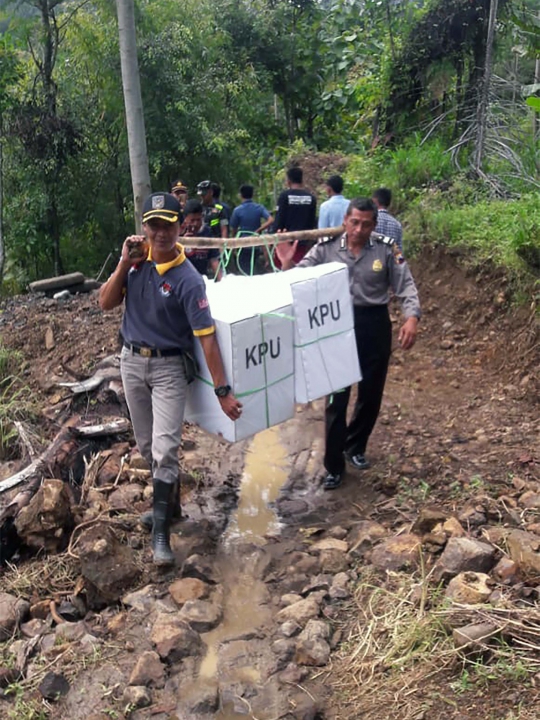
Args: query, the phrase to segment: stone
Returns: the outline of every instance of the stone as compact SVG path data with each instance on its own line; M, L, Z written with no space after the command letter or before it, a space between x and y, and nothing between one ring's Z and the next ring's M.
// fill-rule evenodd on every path
M75 622L81 619L84 614L80 610L73 602L69 601L62 601L57 608L57 613L64 619L69 622Z
M202 680L199 677L196 682L191 684L192 686L186 698L190 714L197 715L210 715L213 719L219 709L219 686L217 682L208 679Z
M74 524L74 520L71 505L71 495L67 484L58 479L45 479L28 504L20 510L15 520L15 527L20 538L25 544L34 549L54 553L60 552L66 547Z
M80 640L78 646L78 654L85 656L91 656L95 654L102 643L102 640L93 635L87 632Z
M469 505L458 515L458 520L463 527L468 528L474 528L486 524L487 520L486 514L483 508L475 506Z
M526 577L540 575L540 537L523 530L512 530L507 538L507 545L510 558L516 563L520 573Z
M372 552L371 559L372 564L376 567L385 570L391 570L395 571L404 570L414 567L417 563L420 555L420 549L421 545L419 537L411 533L406 533L388 538L375 547Z
M46 620L50 612L50 600L46 599L37 602L31 605L30 610L30 617L35 618Z
M139 452L133 452L129 459L129 468L139 470L150 470L149 466L147 462Z
M333 588L348 588L350 580L348 574L344 572L340 572L333 577L331 584Z
M448 518L448 512L436 507L427 506L421 509L418 517L412 527L411 532L420 535L432 532L436 526L444 523Z
M301 625L293 621L285 621L280 627L280 632L287 638L292 637L300 633L302 629Z
M459 628L453 630L452 635L456 648L461 649L468 647L472 649L479 650L484 650L488 640L499 633L499 628L491 623L475 623Z
M22 621L28 616L30 605L28 602L8 593L0 592L0 641L9 639Z
M309 576L317 574L320 570L320 561L318 557L307 553L297 552L291 554L290 563L287 569L287 575L294 575L305 574Z
M111 493L108 498L108 502L111 509L118 510L126 510L133 511L134 504L142 499L143 489L138 483L131 483L129 484L121 485L119 488Z
M319 605L311 598L307 598L299 601L280 610L277 615L278 622L292 621L302 626L303 627L309 619L316 618L319 614Z
M442 525L442 529L445 534L449 537L462 537L466 535L465 531L458 519L454 517L449 517Z
M279 678L280 682L290 685L291 684L295 685L301 683L307 676L310 672L304 667L300 667L294 663L289 663L285 669L279 673Z
M357 523L351 531L348 538L349 546L349 554L355 556L361 556L377 542L388 535L388 531L379 523L369 520L364 520Z
M343 541L347 536L349 531L340 526L336 526L329 529L327 533L329 537L338 539Z
M100 468L96 480L96 484L101 487L104 486L109 486L115 482L121 470L121 462L120 457L112 455L108 457Z
M52 672L48 672L43 679L38 687L38 689L43 698L49 701L57 701L62 696L67 695L70 689L70 686L68 681L63 675Z
M296 650L295 661L298 665L311 666L323 666L327 664L330 656L331 651L329 643L320 637L315 639L299 639Z
M151 639L161 659L171 663L176 662L186 657L202 654L205 646L197 632L191 628L188 622L175 615L167 614L159 614L156 619L151 632Z
M321 570L325 573L332 573L332 574L345 571L349 567L350 561L349 556L341 550L333 549L326 549L321 551L320 552L320 556Z
M55 632L56 637L60 643L69 642L73 642L81 639L87 632L87 627L84 621L80 621L75 623L63 623L57 626Z
M331 587L328 594L331 600L345 600L351 597L351 592L347 588L339 587Z
M463 572L489 572L493 566L495 557L495 549L487 543L467 537L460 538L450 538L435 568L434 577L436 581L447 580Z
M496 581L503 584L511 584L515 581L518 567L516 562L506 557L502 557L493 569L492 574Z
M138 658L129 678L129 685L150 687L163 688L165 684L165 667L157 653L153 651L142 652L142 655Z
M127 588L135 584L140 575L141 571L135 559L134 551L128 546L120 542L119 538L109 525L99 522L80 533L77 549L81 566L81 573L84 578L90 607L100 607L104 604L110 604L118 601Z
M127 686L124 690L122 697L123 702L127 708L132 709L147 707L152 704L152 699L150 693L146 687L142 686Z
M181 578L172 583L169 587L169 592L176 604L181 607L188 601L204 599L210 594L210 585L197 578Z
M156 586L150 584L139 590L126 594L121 600L123 604L140 612L149 613L155 605L160 592Z
M6 688L10 685L18 680L20 674L19 671L14 668L10 667L6 667L0 666L0 690ZM0 699L2 695L0 692Z
M334 577L330 574L320 574L315 577L302 589L301 594L303 597L311 593L323 590L328 591L331 585Z
M318 552L328 550L336 550L345 554L348 550L348 544L346 541L342 540L332 537L328 537L320 540L315 543L311 546L311 550Z
M281 638L274 641L271 646L272 651L282 662L280 669L284 667L290 661L291 661L295 653L296 648L296 644L294 640L283 638Z
M208 632L214 628L221 622L223 615L223 611L221 606L204 600L188 600L183 606L179 613L179 617L187 621L194 630L200 633Z
M287 593L282 595L280 599L280 606L285 607L291 605L301 600L302 600L302 596L298 594L294 593Z
M299 640L310 640L321 639L328 640L330 633L330 627L325 621L312 619L308 621L304 629L299 636Z
M536 509L540 508L540 494L536 493L531 490L528 490L520 496L519 501L521 506L527 509Z
M490 579L488 575L483 573L469 572L461 573L452 578L449 583L445 593L445 597L459 603L468 604L479 604L487 602L492 591L487 583Z
M20 629L21 633L24 637L29 638L35 637L44 633L50 626L46 621L37 618L33 618L27 622L20 625Z
M187 558L182 568L182 577L192 577L197 578L206 583L215 584L219 581L216 570L210 559L198 554L194 554Z

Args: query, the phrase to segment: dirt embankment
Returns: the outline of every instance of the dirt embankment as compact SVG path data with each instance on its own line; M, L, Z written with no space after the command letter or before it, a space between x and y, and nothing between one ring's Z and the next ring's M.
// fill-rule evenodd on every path
M34 559L24 553L15 570L4 571L1 589L28 602L18 639L1 644L0 682L13 690L0 700L1 716L24 718L28 708L54 718L257 718L416 719L508 717L509 706L518 718L537 718L540 712L535 673L539 666L536 562L540 543L540 472L538 406L540 348L537 317L528 309L512 309L502 279L465 273L457 257L430 251L413 264L425 311L414 350L394 353L381 415L367 452L373 468L364 472L349 471L340 491L325 494L316 482L323 450L322 402L300 408L295 418L254 441L230 446L191 427L186 430L183 454L185 520L174 540L177 568L164 574L151 568L148 541L134 514L150 505L144 469L138 469L127 435L108 448L93 448L106 462L93 477L86 473L86 504L72 507L75 532L67 553ZM73 411L91 420L123 411L117 394L109 387L76 397L56 383L90 376L98 362L116 350L120 312L102 314L94 297L73 298L63 303L24 296L7 302L0 327L4 345L21 352L21 375L42 415L37 426L44 442ZM460 556L466 584L488 588L481 604L441 601L453 572L442 555L457 543L474 543L476 565ZM119 589L112 588L84 560L97 550L106 558L125 553ZM493 626L470 653L456 650L452 629L483 622ZM57 703L40 684L51 671L68 681ZM523 532L514 551L505 531ZM284 480L269 517L259 520ZM17 459L4 468L4 476L17 469ZM524 547L530 562L523 566Z

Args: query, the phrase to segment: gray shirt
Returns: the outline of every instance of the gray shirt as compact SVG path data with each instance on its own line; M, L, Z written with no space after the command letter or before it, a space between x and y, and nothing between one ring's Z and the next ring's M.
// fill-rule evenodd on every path
M397 245L393 239L373 232L357 258L348 250L345 234L315 245L298 264L297 267L307 267L335 261L347 264L349 272L349 283L354 305L362 307L382 305L388 305L391 289L400 300L405 318L414 317L420 318L421 314L418 292L409 267Z

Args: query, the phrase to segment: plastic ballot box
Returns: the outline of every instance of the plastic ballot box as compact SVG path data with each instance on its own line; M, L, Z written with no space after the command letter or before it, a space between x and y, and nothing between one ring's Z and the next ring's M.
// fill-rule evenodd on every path
M290 292L281 284L277 284L270 293L261 294L256 278L231 278L220 282L207 284L207 292L227 379L235 395L243 404L242 416L234 423L223 412L214 391L214 384L210 375L199 339L195 339L196 355L199 366L198 376L188 389L186 420L197 424L207 431L234 442L248 437L292 417L294 413L294 362L292 309L290 303Z

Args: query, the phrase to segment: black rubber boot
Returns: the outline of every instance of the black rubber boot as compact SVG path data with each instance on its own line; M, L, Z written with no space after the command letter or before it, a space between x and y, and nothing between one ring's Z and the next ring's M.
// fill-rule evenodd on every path
M182 513L180 501L180 478L174 484L174 490L172 504L172 514L171 516L173 521L178 521L182 519ZM151 531L153 526L153 510L149 510L141 514L140 521L144 528Z
M154 564L162 566L174 564L175 559L170 546L170 528L172 517L172 504L173 502L175 483L166 483L158 479L153 479L153 513L152 546Z

